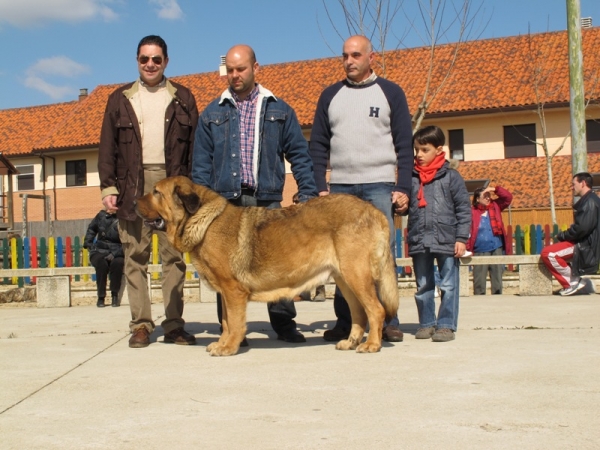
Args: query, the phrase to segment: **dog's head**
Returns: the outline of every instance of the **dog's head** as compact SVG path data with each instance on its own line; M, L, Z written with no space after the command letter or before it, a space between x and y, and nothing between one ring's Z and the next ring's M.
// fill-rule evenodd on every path
M156 183L151 192L137 199L135 206L136 213L144 220L144 224L155 230L165 232L170 243L177 249L183 252L188 251L201 240L208 226L224 207L219 205L227 202L224 198L207 188L194 184L188 177L178 176L164 179ZM205 205L213 205L205 210ZM198 212L202 210L204 214Z

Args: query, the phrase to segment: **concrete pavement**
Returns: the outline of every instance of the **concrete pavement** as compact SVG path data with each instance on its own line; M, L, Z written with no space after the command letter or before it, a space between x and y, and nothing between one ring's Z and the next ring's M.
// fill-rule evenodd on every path
M298 324L308 343L293 345L277 341L270 327L265 305L250 303L248 311L250 347L232 357L214 358L204 351L207 344L218 338L215 304L191 303L186 305L187 330L196 334L199 345L192 347L163 344L160 326L152 336L152 344L146 349L128 349L128 307L99 309L94 306L49 309L0 307L0 449L138 449L195 448L218 449L412 449L416 448L481 449L519 448L532 449L594 449L600 444L600 358L599 295L524 297L505 295L462 298L457 340L445 344L413 339L418 320L413 298L401 298L400 316L405 334L404 343L386 344L380 353L368 355L339 351L321 338L324 330L333 325L333 303L297 302ZM159 325L164 309L157 303L152 307Z

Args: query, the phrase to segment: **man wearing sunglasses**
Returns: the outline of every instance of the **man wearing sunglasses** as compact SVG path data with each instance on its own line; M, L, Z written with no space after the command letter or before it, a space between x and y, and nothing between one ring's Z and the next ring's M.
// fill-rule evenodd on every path
M98 167L101 184L103 205L108 209L116 210L119 221L119 234L125 254L125 272L132 319L130 323L131 337L128 345L134 349L149 346L149 337L155 327L152 317L151 304L147 284L147 270L153 233L134 212L134 200L152 190L154 184L165 177L190 174L194 133L199 118L195 100L190 90L179 84L166 79L164 73L168 63L167 45L161 37L150 35L141 40L137 49L137 62L139 79L115 90L108 99L100 138ZM157 232L163 269L162 287L166 319L161 324L164 331L164 342L185 345L196 344L195 337L184 330L183 309L183 290L186 266L181 254L171 247L164 232Z
M192 178L194 182L213 189L237 206L258 206L270 208L280 208L286 172L284 158L289 162L298 187L300 202L317 196L311 160L307 142L303 135L294 110L254 80L259 68L254 51L248 45L236 45L227 52L225 60L229 87L215 100L209 104L202 114L197 128L193 154ZM295 322L296 310L291 299L267 304L271 324L279 340L290 343L306 342L304 336L297 331ZM221 323L221 302L218 296L217 304L219 319ZM240 346L248 345L245 338Z

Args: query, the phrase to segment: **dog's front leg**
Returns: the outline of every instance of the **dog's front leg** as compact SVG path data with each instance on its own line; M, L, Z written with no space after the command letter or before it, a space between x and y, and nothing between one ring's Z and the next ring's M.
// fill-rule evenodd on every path
M207 349L211 356L228 356L236 354L238 352L240 344L244 338L246 333L246 299L244 296L240 302L239 296L231 295L223 295L222 304L223 309L222 322L223 331L219 340L209 345Z

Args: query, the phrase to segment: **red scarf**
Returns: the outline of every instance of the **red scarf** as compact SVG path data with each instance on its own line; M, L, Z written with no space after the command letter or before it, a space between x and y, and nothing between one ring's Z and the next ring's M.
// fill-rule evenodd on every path
M445 153L442 152L438 155L435 158L428 166L419 166L416 160L415 161L414 169L418 172L420 180L420 187L417 196L418 201L419 199L418 207L425 207L427 203L424 197L423 186L433 180L438 170L442 167L445 162Z
M489 215L490 223L492 229L493 235L502 236L504 235L503 227L502 226L501 217L498 217L496 208L492 208L492 201L486 206L480 203L477 204L477 208L482 211L489 211Z

